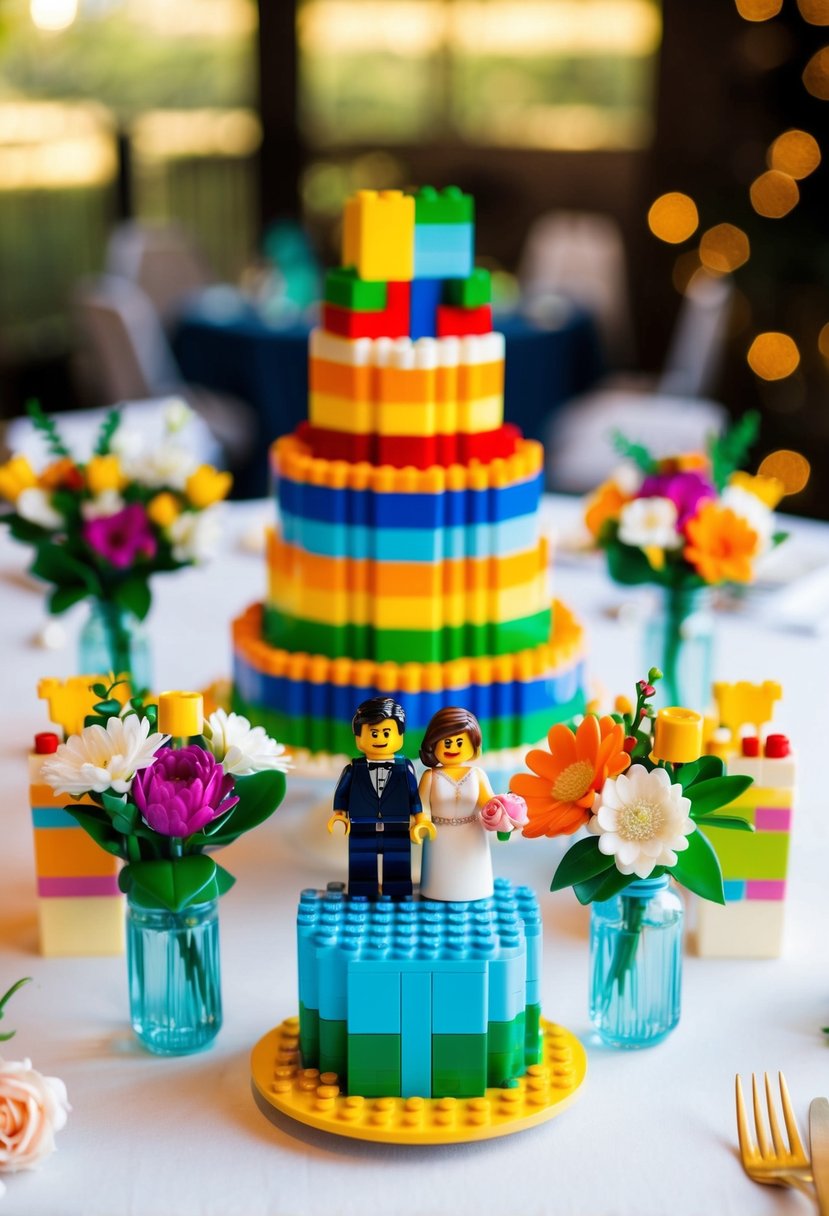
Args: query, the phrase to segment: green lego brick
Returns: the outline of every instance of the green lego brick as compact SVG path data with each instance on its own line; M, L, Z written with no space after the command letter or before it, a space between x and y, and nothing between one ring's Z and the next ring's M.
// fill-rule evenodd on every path
M486 1089L487 1073L487 1054L486 1035L432 1034L432 1097L470 1097L483 1095Z
M415 195L415 225L429 224L474 223L474 200L472 196L463 192L456 186L449 186L439 191L431 186L423 186Z
M331 1020L319 1018L319 1068L321 1072L335 1072L341 1077L346 1074L347 1052L347 1022L339 1020Z
M542 1062L543 1052L543 1043L541 1025L541 1004L526 1005L525 1016L525 1063L526 1067Z
M354 739L349 722L307 715L296 715L247 701L234 692L232 702L234 711L242 714L255 724L263 726L270 735L292 746L348 755L354 752ZM570 700L554 708L544 709L519 717L514 716L493 719L479 718L487 750L495 750L534 744L545 737L551 725L557 722L568 722L585 712L586 700L584 690L579 690ZM412 755L416 754L423 740L423 730L407 730L407 745Z
M384 311L387 305L387 286L385 281L368 281L360 279L354 267L337 267L326 272L324 294L326 302L355 311Z
M410 662L445 662L449 660L510 654L542 644L549 639L551 616L550 608L509 621L500 622L496 625L467 623L459 626L447 626L440 630L378 629L368 625L332 624L299 618L266 605L263 616L263 635L265 640L287 650L300 650L333 658L347 655L354 660L371 659L377 662L399 662L402 655Z
M319 1063L320 1039L319 1015L318 1010L310 1009L300 1002L299 1013L300 1031L299 1036L300 1050L304 1067L317 1067Z
M366 1097L401 1096L401 1035L349 1034L347 1048L348 1059L347 1076L348 1094Z
M487 1036L488 1048L490 1052L501 1053L513 1051L518 1042L523 1046L524 1036L524 1017L523 1014L509 1022L498 1022L490 1021L487 1026Z
M525 1016L523 1011L516 1018L508 1022L489 1022L487 1030L487 1076L488 1084L497 1086L524 1074L525 1068Z
M490 272L483 268L476 268L468 278L462 279L447 279L444 285L444 302L450 306L469 308L475 308L491 303L491 279Z
M788 832L760 831L752 834L705 827L704 820L700 825L719 857L724 879L747 880L781 880L786 878L790 838Z

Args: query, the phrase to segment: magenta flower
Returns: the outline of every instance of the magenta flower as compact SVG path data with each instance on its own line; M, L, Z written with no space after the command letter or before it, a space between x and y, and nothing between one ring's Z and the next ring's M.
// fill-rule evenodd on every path
M91 549L119 569L125 569L131 566L139 556L150 558L156 554L157 543L150 526L144 506L139 503L134 503L113 514L88 520L83 525L83 537Z
M716 490L707 478L697 471L684 471L682 472L650 475L643 480L636 497L641 498L659 497L668 499L675 504L677 512L677 527L682 528L685 523L696 514L701 501L716 497Z
M240 799L233 795L234 778L224 773L221 765L212 754L197 746L189 746L179 749L166 749L159 752L151 765L136 774L132 788L133 797L146 823L155 831L165 836L188 837L234 806Z

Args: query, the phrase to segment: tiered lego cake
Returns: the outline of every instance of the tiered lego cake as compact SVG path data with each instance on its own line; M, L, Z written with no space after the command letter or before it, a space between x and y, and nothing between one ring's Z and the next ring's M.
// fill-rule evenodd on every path
M345 205L343 266L327 275L322 327L310 336L310 420L271 449L281 527L268 544L268 597L234 622L235 705L294 748L339 754L351 752L353 706L380 692L405 702L412 740L416 745L434 711L448 704L464 704L480 721L489 752L534 743L553 723L584 710L582 629L562 604L550 604L547 551L538 520L544 452L503 420L504 340L491 330L488 272L473 267L473 200L457 189L421 189L414 197L395 191L359 193Z

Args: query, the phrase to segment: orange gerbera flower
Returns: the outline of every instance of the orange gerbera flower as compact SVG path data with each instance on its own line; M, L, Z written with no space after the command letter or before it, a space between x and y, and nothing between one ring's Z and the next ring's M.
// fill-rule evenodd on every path
M62 457L52 462L43 469L38 479L39 486L46 490L66 489L76 491L82 489L84 484L83 476L74 461L68 457Z
M616 776L629 766L630 758L623 748L624 727L608 716L599 719L589 714L581 723L575 732L562 724L555 724L548 733L549 752L534 748L527 754L526 762L533 774L519 773L510 780L510 790L526 799L529 821L522 834L529 837L571 834L589 821L595 795L608 777Z
M744 583L750 582L753 576L752 559L758 554L759 536L746 521L730 509L709 501L703 505L697 515L688 522L685 529L688 542L683 555L707 584L714 584L726 581Z
M611 480L599 486L588 498L585 507L585 523L592 536L597 540L605 522L616 520L619 516L622 508L629 500L630 496L623 493L617 484Z

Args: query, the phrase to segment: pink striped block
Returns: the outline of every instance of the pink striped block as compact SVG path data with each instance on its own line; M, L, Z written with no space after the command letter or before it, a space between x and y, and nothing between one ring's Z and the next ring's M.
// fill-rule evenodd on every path
M117 875L106 876L64 877L38 878L38 895L43 898L116 896L120 894Z
M756 807L755 824L756 830L779 831L791 831L791 808L767 807Z
M786 886L785 880L753 880L746 883L746 897L749 901L753 900L760 901L781 901L785 900Z

